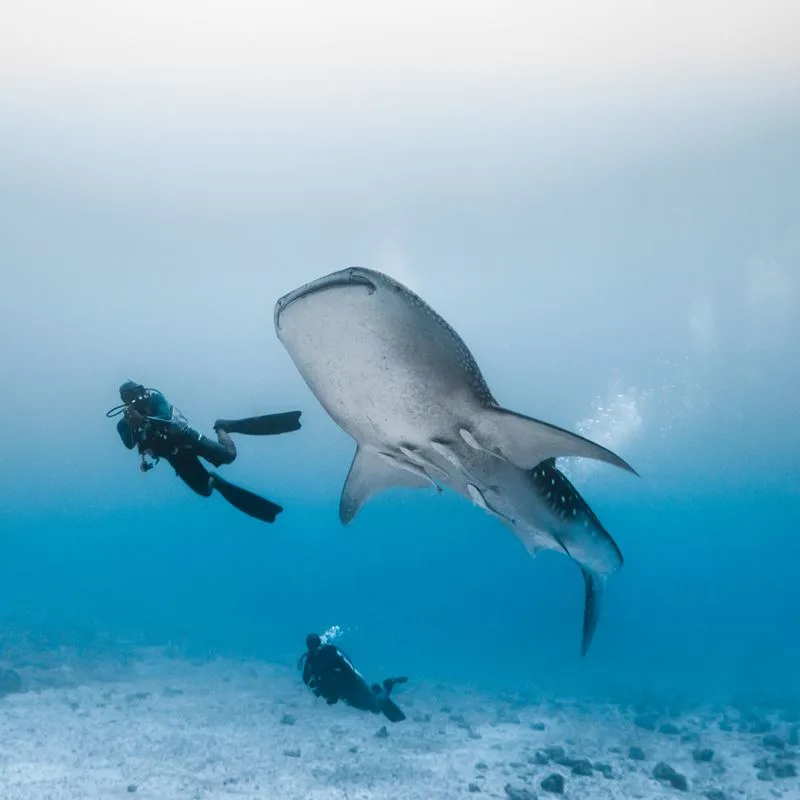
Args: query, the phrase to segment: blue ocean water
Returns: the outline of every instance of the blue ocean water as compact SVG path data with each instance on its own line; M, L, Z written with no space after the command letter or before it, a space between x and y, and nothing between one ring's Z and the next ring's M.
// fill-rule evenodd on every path
M340 643L366 673L594 698L665 692L720 700L742 693L782 697L798 694L800 464L798 335L800 138L796 115L781 114L720 144L704 142L585 177L578 168L537 189L509 168L487 185L432 188L436 150L410 162L418 181L384 176L391 209L369 206L366 189L341 204L304 195L282 203L281 192L220 199L208 174L173 193L175 147L138 152L147 169L102 173L120 154L92 153L92 135L33 167L46 145L26 140L20 125L3 165L2 416L0 606L4 637L114 651L115 641L173 645L186 655L252 657L292 667L309 631L341 626ZM354 447L317 404L273 334L272 309L278 295L351 262L386 270L418 292L462 334L503 405L596 437L633 464L642 477L575 465L574 481L620 546L626 563L610 580L597 634L586 658L579 658L583 587L577 566L555 553L530 559L509 531L455 495L398 489L371 500L351 526L339 525L336 506ZM117 402L117 385L129 377L158 388L207 433L216 417L302 409L303 430L267 441L238 438L239 458L224 474L286 506L277 524L269 527L242 516L218 498L195 498L163 464L143 476L103 413ZM250 142L245 158L273 158Z
M302 652L305 633L338 624L345 630L340 642L369 674L398 672L449 682L587 694L662 689L721 699L737 692L790 694L797 691L795 664L798 655L796 573L800 550L793 523L798 517L798 495L773 491L732 498L722 494L686 499L634 489L595 501L625 554L625 566L611 581L595 643L582 661L578 654L583 598L580 572L567 558L545 553L532 562L511 534L459 499L434 495L380 498L347 530L338 526L335 501L304 506L298 489L276 479L270 494L286 502L287 510L274 530L243 520L221 502L185 498L182 487L167 491L160 507L117 509L77 516L51 512L43 518L7 518L2 552L4 623L77 645L97 634L150 644L176 643L194 653L251 656L289 665Z

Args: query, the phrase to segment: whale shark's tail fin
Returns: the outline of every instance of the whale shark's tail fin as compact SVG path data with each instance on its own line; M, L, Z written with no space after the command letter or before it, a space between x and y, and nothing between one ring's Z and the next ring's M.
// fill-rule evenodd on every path
M605 578L582 568L585 585L585 600L581 649L581 656L585 656L591 643L600 614L605 583Z
M541 525L541 533L555 542L563 552L580 566L585 584L585 602L581 656L585 655L589 647L601 612L602 596L606 579L623 566L623 556L617 544L584 499L564 474L556 467L554 457L542 462L530 472L531 485L539 500L551 513L549 524Z

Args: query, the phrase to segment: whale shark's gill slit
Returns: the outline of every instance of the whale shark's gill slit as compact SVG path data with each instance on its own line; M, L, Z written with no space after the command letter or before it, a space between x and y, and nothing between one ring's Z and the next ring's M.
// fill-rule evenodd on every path
M513 526L516 524L514 520L506 515L499 512L490 505L486 500L483 494L477 486L471 483L467 483L467 489L470 497L474 503L484 511L492 515Z
M453 466L457 473L465 477L468 482L475 483L475 479L471 473L464 464L456 451L454 442L442 439L433 439L430 443L431 448L446 461ZM497 487L488 487L495 489Z
M434 479L431 473L438 473L439 477L446 481L450 481L450 476L447 471L436 464L429 458L422 453L419 449L412 445L399 444L399 449L403 456L417 466L421 468L433 482Z
M461 470L463 465L455 450L455 443L444 439L431 439L430 444L431 448L438 454L444 458L449 462Z
M473 503L488 513L489 508L483 496L477 487L471 483L467 485L467 489L471 499L472 499Z
M474 450L491 455L498 458L502 458L501 454L494 449L490 449L479 442L475 437L472 432L465 428L461 427L458 432L462 439Z
M427 472L423 467L405 457L398 457L398 455L379 451L380 452L376 453L398 470L404 471L416 476L421 480L425 481L424 486L428 486L433 485L439 492L440 489L433 478Z
M475 439L471 432L465 428L459 428L459 434L466 443L473 449L480 452L484 450Z

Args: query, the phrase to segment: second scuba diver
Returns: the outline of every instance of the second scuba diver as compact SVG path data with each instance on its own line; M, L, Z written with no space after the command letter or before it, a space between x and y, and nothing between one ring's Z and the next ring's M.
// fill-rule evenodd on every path
M208 498L215 489L231 504L246 514L271 524L283 509L280 505L229 482L205 468L199 459L203 459L215 467L232 463L238 454L230 433L250 435L273 435L291 432L300 429L300 410L234 420L217 420L214 426L218 441L214 441L190 427L187 418L158 391L128 379L119 388L122 404L110 410L106 416L123 415L117 424L117 430L124 445L129 449L137 448L141 457L140 468L143 472L149 472L162 457L174 468L177 475L197 494Z
M407 677L388 678L384 680L382 686L378 684L369 685L350 660L339 648L332 644L323 642L321 637L314 632L306 637L307 652L298 660L298 669L302 669L302 681L313 691L315 696L324 698L330 706L341 700L349 706L376 714L382 714L392 722L401 722L406 716L390 697L395 684L407 682Z

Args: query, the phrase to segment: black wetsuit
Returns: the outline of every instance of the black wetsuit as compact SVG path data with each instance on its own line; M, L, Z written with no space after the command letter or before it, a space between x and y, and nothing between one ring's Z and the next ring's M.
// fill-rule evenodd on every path
M405 682L407 678L387 679L382 687L376 684L370 686L345 654L333 644L324 644L313 650L309 650L303 657L302 680L314 693L317 697L323 697L330 706L341 700L354 708L378 714L382 713L395 723L406 717L388 697L395 683Z
M216 467L234 462L236 455L236 449L228 435L218 432L220 442L215 442L190 427L186 418L180 411L168 402L162 393L154 389L147 389L129 405L145 419L141 421L127 413L117 422L117 430L125 446L129 449L137 447L141 454L150 453L154 458L167 460L181 479L198 494L208 497L213 491L208 470L200 463L200 457Z
M333 644L325 644L306 654L302 675L303 682L318 696L323 696L330 705L340 700L360 709L379 712L374 693L346 655Z

